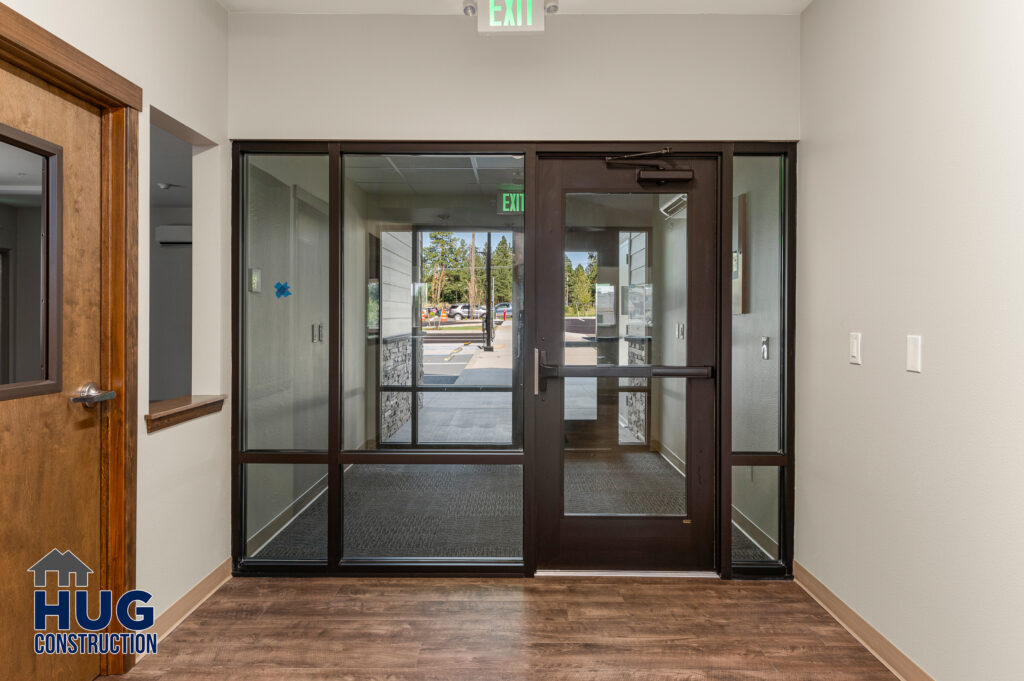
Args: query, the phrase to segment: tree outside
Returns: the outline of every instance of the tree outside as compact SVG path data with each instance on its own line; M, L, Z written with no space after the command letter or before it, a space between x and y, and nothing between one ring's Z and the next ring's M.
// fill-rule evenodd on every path
M427 287L427 304L439 307L462 303L486 305L486 232L469 233L443 232L429 232L422 246L422 281ZM494 290L494 303L511 302L514 291L514 249L509 235L492 231L492 252L491 259Z
M578 264L574 267L568 254L565 258L565 312L579 317L590 317L596 315L595 304L595 297L597 273L597 260L596 253L586 253L586 266L583 265L580 258L576 258Z

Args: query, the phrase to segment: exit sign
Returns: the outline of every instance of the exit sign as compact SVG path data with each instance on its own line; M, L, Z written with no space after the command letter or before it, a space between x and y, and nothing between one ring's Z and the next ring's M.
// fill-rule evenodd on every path
M481 5L478 15L478 33L507 33L540 32L544 31L544 20L545 16L543 0L485 0Z
M516 191L503 191L498 191L497 198L497 215L513 215L525 213L525 194L522 190Z

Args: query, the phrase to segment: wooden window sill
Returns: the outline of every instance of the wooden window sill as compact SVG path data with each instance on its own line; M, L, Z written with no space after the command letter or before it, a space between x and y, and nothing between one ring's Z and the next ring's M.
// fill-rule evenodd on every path
M226 395L193 395L150 403L150 412L145 417L147 432L151 433L210 414L221 411Z

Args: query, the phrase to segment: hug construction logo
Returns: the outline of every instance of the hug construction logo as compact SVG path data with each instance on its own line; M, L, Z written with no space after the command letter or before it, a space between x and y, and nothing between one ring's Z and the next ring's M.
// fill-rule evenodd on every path
M111 590L98 591L98 603L91 603L88 588L89 575L94 572L70 550L62 552L54 548L27 570L34 575L34 651L39 655L69 654L152 654L157 652L157 634L144 632L154 625L153 607L142 605L151 601L151 594L141 590L129 590L115 601ZM49 601L46 589L51 572L56 574L56 602ZM127 632L105 632L112 623L119 623ZM78 631L71 632L72 610ZM74 588L70 587L73 574ZM56 631L50 629L55 623Z

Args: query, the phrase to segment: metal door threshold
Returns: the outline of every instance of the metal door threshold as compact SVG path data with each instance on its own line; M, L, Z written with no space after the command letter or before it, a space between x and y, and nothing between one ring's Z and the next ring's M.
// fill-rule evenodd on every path
M702 579L719 579L719 574L709 571L627 571L605 570L536 570L535 577L614 577L637 578L679 578Z

